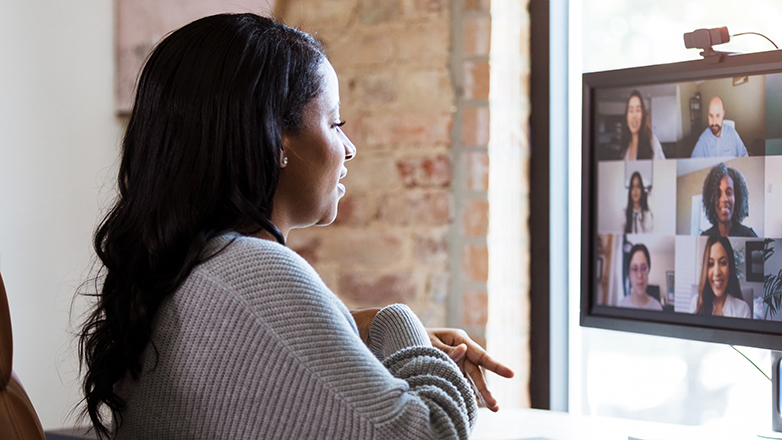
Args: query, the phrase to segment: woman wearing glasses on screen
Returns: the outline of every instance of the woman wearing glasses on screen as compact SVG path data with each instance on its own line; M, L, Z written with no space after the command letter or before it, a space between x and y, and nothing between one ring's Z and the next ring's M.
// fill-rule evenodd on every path
M624 212L625 216L625 222L624 233L649 233L653 232L653 228L654 218L648 206L648 196L643 184L643 179L639 172L634 172L631 177L628 195L627 205Z
M735 268L735 261L732 247L728 238L717 236L709 236L704 252L698 295L693 297L690 309L691 313L708 315L743 318L750 319L751 315L750 308L742 298L741 290Z
M721 163L711 169L703 185L702 199L705 212L713 226L701 234L711 236L731 236L758 237L752 228L740 224L748 215L748 188L741 173Z
M624 160L649 159L661 160L665 158L660 142L652 132L651 125L651 119L639 91L634 90L631 94L627 102L626 111L626 123L622 129L622 143L625 147L623 156Z
M630 258L627 272L631 287L631 293L619 300L618 305L619 307L643 309L661 311L663 310L662 306L659 301L647 293L648 280L651 263L649 252L646 246L642 244L636 244L631 249L630 254Z

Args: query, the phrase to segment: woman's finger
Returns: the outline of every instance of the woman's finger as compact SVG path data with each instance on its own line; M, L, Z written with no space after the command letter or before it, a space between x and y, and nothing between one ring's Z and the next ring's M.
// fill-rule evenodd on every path
M492 358L482 347L473 341L471 339L468 343L467 357L469 361L482 368L493 372L503 377L510 378L514 376L514 372L508 367Z
M485 379L479 366L467 360L464 364L464 371L466 376L469 380L474 388L479 405L487 408L494 412L498 412L499 408L496 400L491 393L486 383Z

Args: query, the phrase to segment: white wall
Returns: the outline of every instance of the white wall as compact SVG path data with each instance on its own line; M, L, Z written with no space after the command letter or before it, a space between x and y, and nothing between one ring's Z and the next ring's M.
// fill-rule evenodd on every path
M14 368L25 386L46 430L74 423L71 411L79 395L76 373L77 359L73 332L84 302L77 302L73 314L70 309L75 289L82 280L92 257L90 238L101 208L113 194L113 170L122 125L113 112L113 2L89 0L1 0L0 5L0 267L9 295L15 346Z

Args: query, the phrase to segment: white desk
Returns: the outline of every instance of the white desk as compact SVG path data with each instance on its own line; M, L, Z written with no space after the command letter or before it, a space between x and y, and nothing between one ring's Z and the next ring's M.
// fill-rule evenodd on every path
M566 413L538 410L501 410L496 414L484 409L480 409L477 423L471 439L476 440L626 440L630 439L651 440L709 439L752 440L762 440L757 434L762 431L765 435L770 429L770 425L754 431L751 426L717 427L687 426L590 416L576 416Z

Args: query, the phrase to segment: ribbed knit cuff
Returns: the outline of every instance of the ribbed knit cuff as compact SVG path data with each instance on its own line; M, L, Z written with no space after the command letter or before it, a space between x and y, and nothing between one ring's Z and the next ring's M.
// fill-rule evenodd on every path
M383 360L392 354L402 349L417 346L432 346L423 324L407 305L400 304L394 304L381 309L373 319L369 332L369 347L371 351L378 359Z

